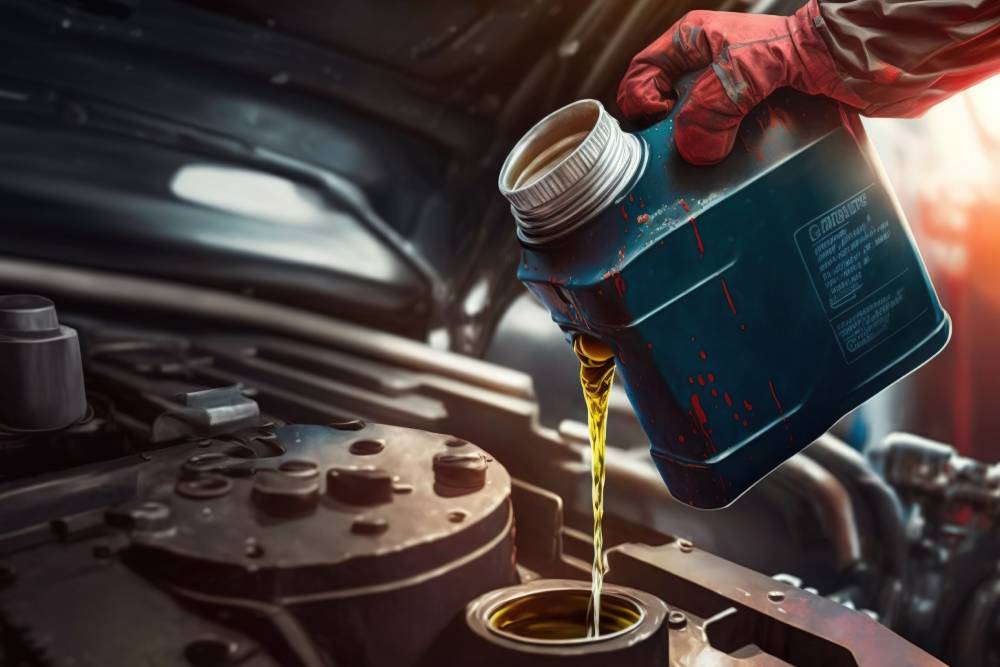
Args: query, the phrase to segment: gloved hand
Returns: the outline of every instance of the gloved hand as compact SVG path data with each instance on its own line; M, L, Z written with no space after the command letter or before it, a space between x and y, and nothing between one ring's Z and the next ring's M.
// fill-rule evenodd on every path
M825 43L816 28L819 11L816 0L810 1L790 17L726 12L694 11L687 14L659 38L635 56L619 87L618 103L624 116L636 122L651 123L668 114L674 105L672 94L673 82L686 73L704 69L675 118L674 138L680 154L693 164L711 164L722 160L732 149L740 122L749 111L778 87L790 86L808 94L822 94L861 109L867 104L845 84Z

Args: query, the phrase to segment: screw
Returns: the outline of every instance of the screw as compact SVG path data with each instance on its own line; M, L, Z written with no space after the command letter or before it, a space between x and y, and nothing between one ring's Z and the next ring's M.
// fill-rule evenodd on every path
M687 539L678 539L678 546L681 552L686 553L690 553L694 547L693 542Z
M464 521L468 514L465 510L453 510L448 512L447 517L450 522L455 523L460 523Z
M668 626L674 629L681 629L687 626L687 618L684 613L677 611L671 611L668 616Z
M455 448L462 447L469 444L467 441L457 438L450 438L445 441L445 445L449 447Z
M392 485L392 489L393 493L398 494L408 494L413 492L414 488L412 485L403 483L397 483Z
M777 603L782 602L785 598L785 592L775 590L767 593L767 597L769 601L773 603Z

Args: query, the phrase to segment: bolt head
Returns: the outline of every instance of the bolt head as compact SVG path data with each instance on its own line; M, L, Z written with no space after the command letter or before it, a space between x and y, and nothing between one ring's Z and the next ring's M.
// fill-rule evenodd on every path
M674 629L680 629L686 627L687 623L687 618L684 613L677 611L671 611L668 616L668 626Z
M255 476L252 492L252 497L256 505L266 512L276 515L295 515L313 510L318 503L319 497L319 478L294 477L278 471L262 471Z
M467 452L459 452L447 451L436 454L433 461L433 468L435 475L435 483L441 487L470 491L481 489L485 484L486 480L487 462L481 453L473 451Z
M365 467L333 467L327 473L327 493L332 497L343 502L355 505L373 505L392 501L393 495L393 484L392 475L384 469L367 466Z
M388 521L380 517L359 517L352 523L351 531L356 534L369 535L376 535L384 533L388 528Z

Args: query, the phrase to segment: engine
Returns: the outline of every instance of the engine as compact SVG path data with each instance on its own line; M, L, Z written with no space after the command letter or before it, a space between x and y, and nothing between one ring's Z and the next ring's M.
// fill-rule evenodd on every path
M995 641L999 585L995 573L969 572L968 563L997 546L998 469L958 458L949 448L899 435L887 442L878 459L887 484L843 444L827 438L778 470L733 511L705 514L671 503L649 463L627 450L609 453L608 607L623 620L620 629L597 641L538 642L522 629L536 614L579 615L589 584L586 460L577 425L542 426L529 377L508 369L346 323L293 335L241 333L161 314L144 318L140 328L126 312L68 301L60 322L47 299L4 301L0 345L5 392L0 421L0 656L9 665L429 665L433 664L850 665L941 665L915 642L956 664L997 665L988 645L969 660L956 660L948 647ZM776 508L783 505L801 528L791 542ZM801 518L815 511L825 520L810 527ZM893 547L874 550L872 535Z

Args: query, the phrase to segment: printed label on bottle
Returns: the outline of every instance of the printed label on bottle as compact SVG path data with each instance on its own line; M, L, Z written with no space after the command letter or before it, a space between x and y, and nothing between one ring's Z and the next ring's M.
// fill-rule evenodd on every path
M822 304L846 362L851 363L923 314L927 310L926 292L918 287L923 283L909 273L918 270L905 232L883 192L871 185L800 227L795 233L795 240L817 295Z

